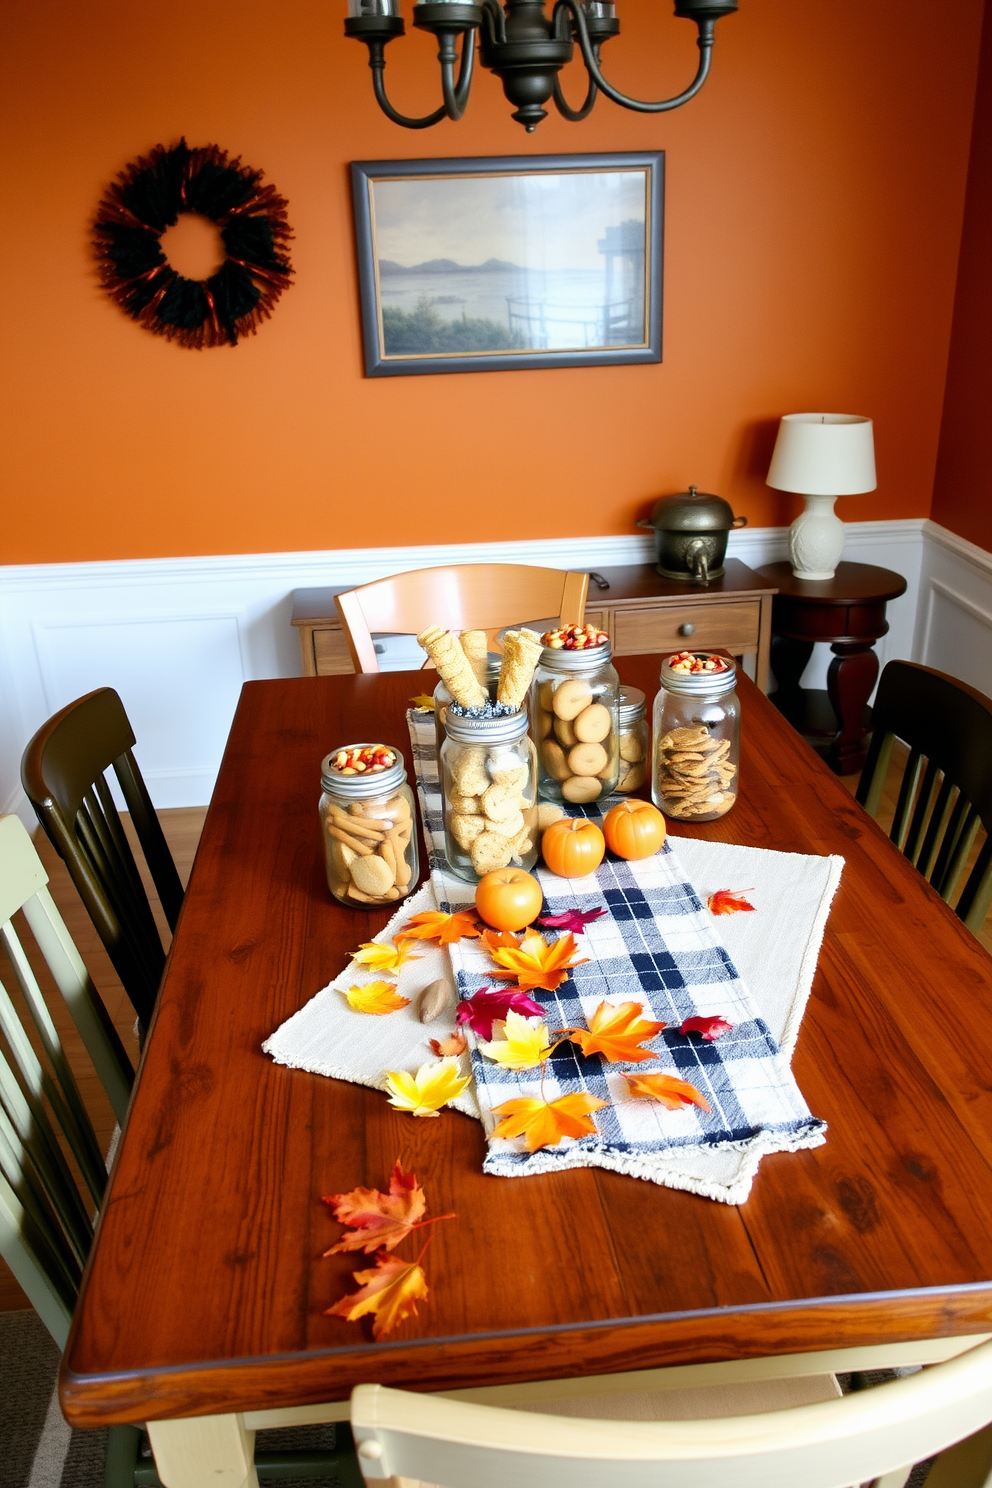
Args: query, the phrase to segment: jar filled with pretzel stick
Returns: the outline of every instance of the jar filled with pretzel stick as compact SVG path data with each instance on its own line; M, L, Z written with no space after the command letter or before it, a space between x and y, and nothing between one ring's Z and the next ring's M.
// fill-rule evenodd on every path
M491 871L512 865L530 869L537 860L536 758L533 745L527 733L527 714L519 709L488 717L460 715L455 704L448 709L440 763L447 862L455 874L474 883Z
M388 905L406 897L417 887L419 872L414 798L408 783L402 754L391 746L374 743L359 743L334 749L322 761L319 811L325 850L327 881L332 896L352 908L363 905Z
M661 667L660 688L655 700L653 719L654 747L652 799L666 816L689 821L706 822L720 817L730 810L737 798L740 724L739 704L736 689L736 665L732 659L709 653L680 652L666 659Z
M619 768L618 735L619 713L619 679L613 665L609 636L604 632L572 625L542 635L543 649L533 681L530 714L539 760L539 795L545 801L582 804L607 798L617 787Z

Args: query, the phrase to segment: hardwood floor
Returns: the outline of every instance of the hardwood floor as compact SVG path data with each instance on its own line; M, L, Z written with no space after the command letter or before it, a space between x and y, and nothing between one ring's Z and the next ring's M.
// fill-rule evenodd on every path
M35 842L50 877L50 890L131 1057L137 1059L137 1045L134 1035L134 1012L63 865L39 829ZM107 1151L115 1126L112 1110L59 997L51 998L52 1009L84 1102L90 1114L102 1150ZM207 808L160 811L161 822L184 884L188 881ZM25 1308L30 1305L6 1266L0 1260L0 1311ZM891 823L897 800L899 759L895 755L879 811L879 823L887 830ZM992 912L978 936L982 944L992 954ZM168 945L168 929L151 886L146 878L164 941ZM36 955L31 958L45 991L47 974ZM854 794L858 776L843 777L843 784ZM29 954L34 949L23 923L20 928ZM975 857L984 839L981 835L972 853Z

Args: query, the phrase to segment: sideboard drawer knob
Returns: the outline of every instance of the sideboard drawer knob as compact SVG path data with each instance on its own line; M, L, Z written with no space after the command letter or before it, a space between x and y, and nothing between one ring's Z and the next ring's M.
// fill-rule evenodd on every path
M685 637L691 637L695 632L696 628L694 624L689 622L685 622L679 626L679 634Z

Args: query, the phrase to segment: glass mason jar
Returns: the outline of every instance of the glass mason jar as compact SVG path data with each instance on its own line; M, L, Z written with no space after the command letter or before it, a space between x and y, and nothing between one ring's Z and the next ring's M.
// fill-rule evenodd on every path
M721 817L735 804L738 787L740 716L736 687L736 666L732 659L704 653L683 653L667 658L661 667L660 689L654 702L653 727L654 736L653 801L668 817L703 822ZM702 668L694 672L681 668L700 663Z
M647 768L649 739L645 695L641 690L621 683L619 698L619 728L618 733L619 777L616 789L623 794L629 794L643 785L647 777Z
M531 688L530 709L539 762L538 787L540 799L555 802L586 803L610 796L618 784L618 741L619 678L611 662L611 646L608 640L602 645L574 651L544 647Z
M443 681L439 681L433 693L436 742L437 755L439 759L442 745L445 738L444 724L447 710L453 700L450 693ZM486 671L486 684L488 688L490 701L495 703L502 658L501 654L491 652L487 654Z
M536 755L527 731L527 715L523 710L493 718L462 717L448 708L440 764L447 860L453 873L474 883L488 872L514 864L529 870L537 861Z
M407 781L403 755L391 746L362 742L333 750L322 760L319 811L324 843L328 886L333 897L352 908L364 904L389 904L409 896L417 886L419 870L414 796Z

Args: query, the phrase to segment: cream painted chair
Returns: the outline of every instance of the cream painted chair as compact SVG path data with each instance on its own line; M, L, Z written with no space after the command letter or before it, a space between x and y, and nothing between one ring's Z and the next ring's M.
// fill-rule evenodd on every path
M840 1398L835 1383L820 1375L821 1399L796 1405L796 1380L780 1381L777 1406L768 1383L745 1386L751 1397L728 1385L666 1393L557 1400L554 1414L502 1408L363 1384L352 1393L351 1422L366 1488L614 1488L845 1488L869 1482L876 1488L902 1488L914 1464L972 1436L992 1421L992 1341L911 1376ZM978 1488L986 1482L987 1457L973 1455L970 1470L959 1451L953 1488ZM611 1418L589 1419L598 1410Z
M376 633L417 634L435 622L452 630L483 629L491 639L501 628L555 615L563 623L582 624L589 581L589 574L512 564L471 564L409 571L338 594L335 601L356 672L377 672L380 668L372 639L373 626Z

